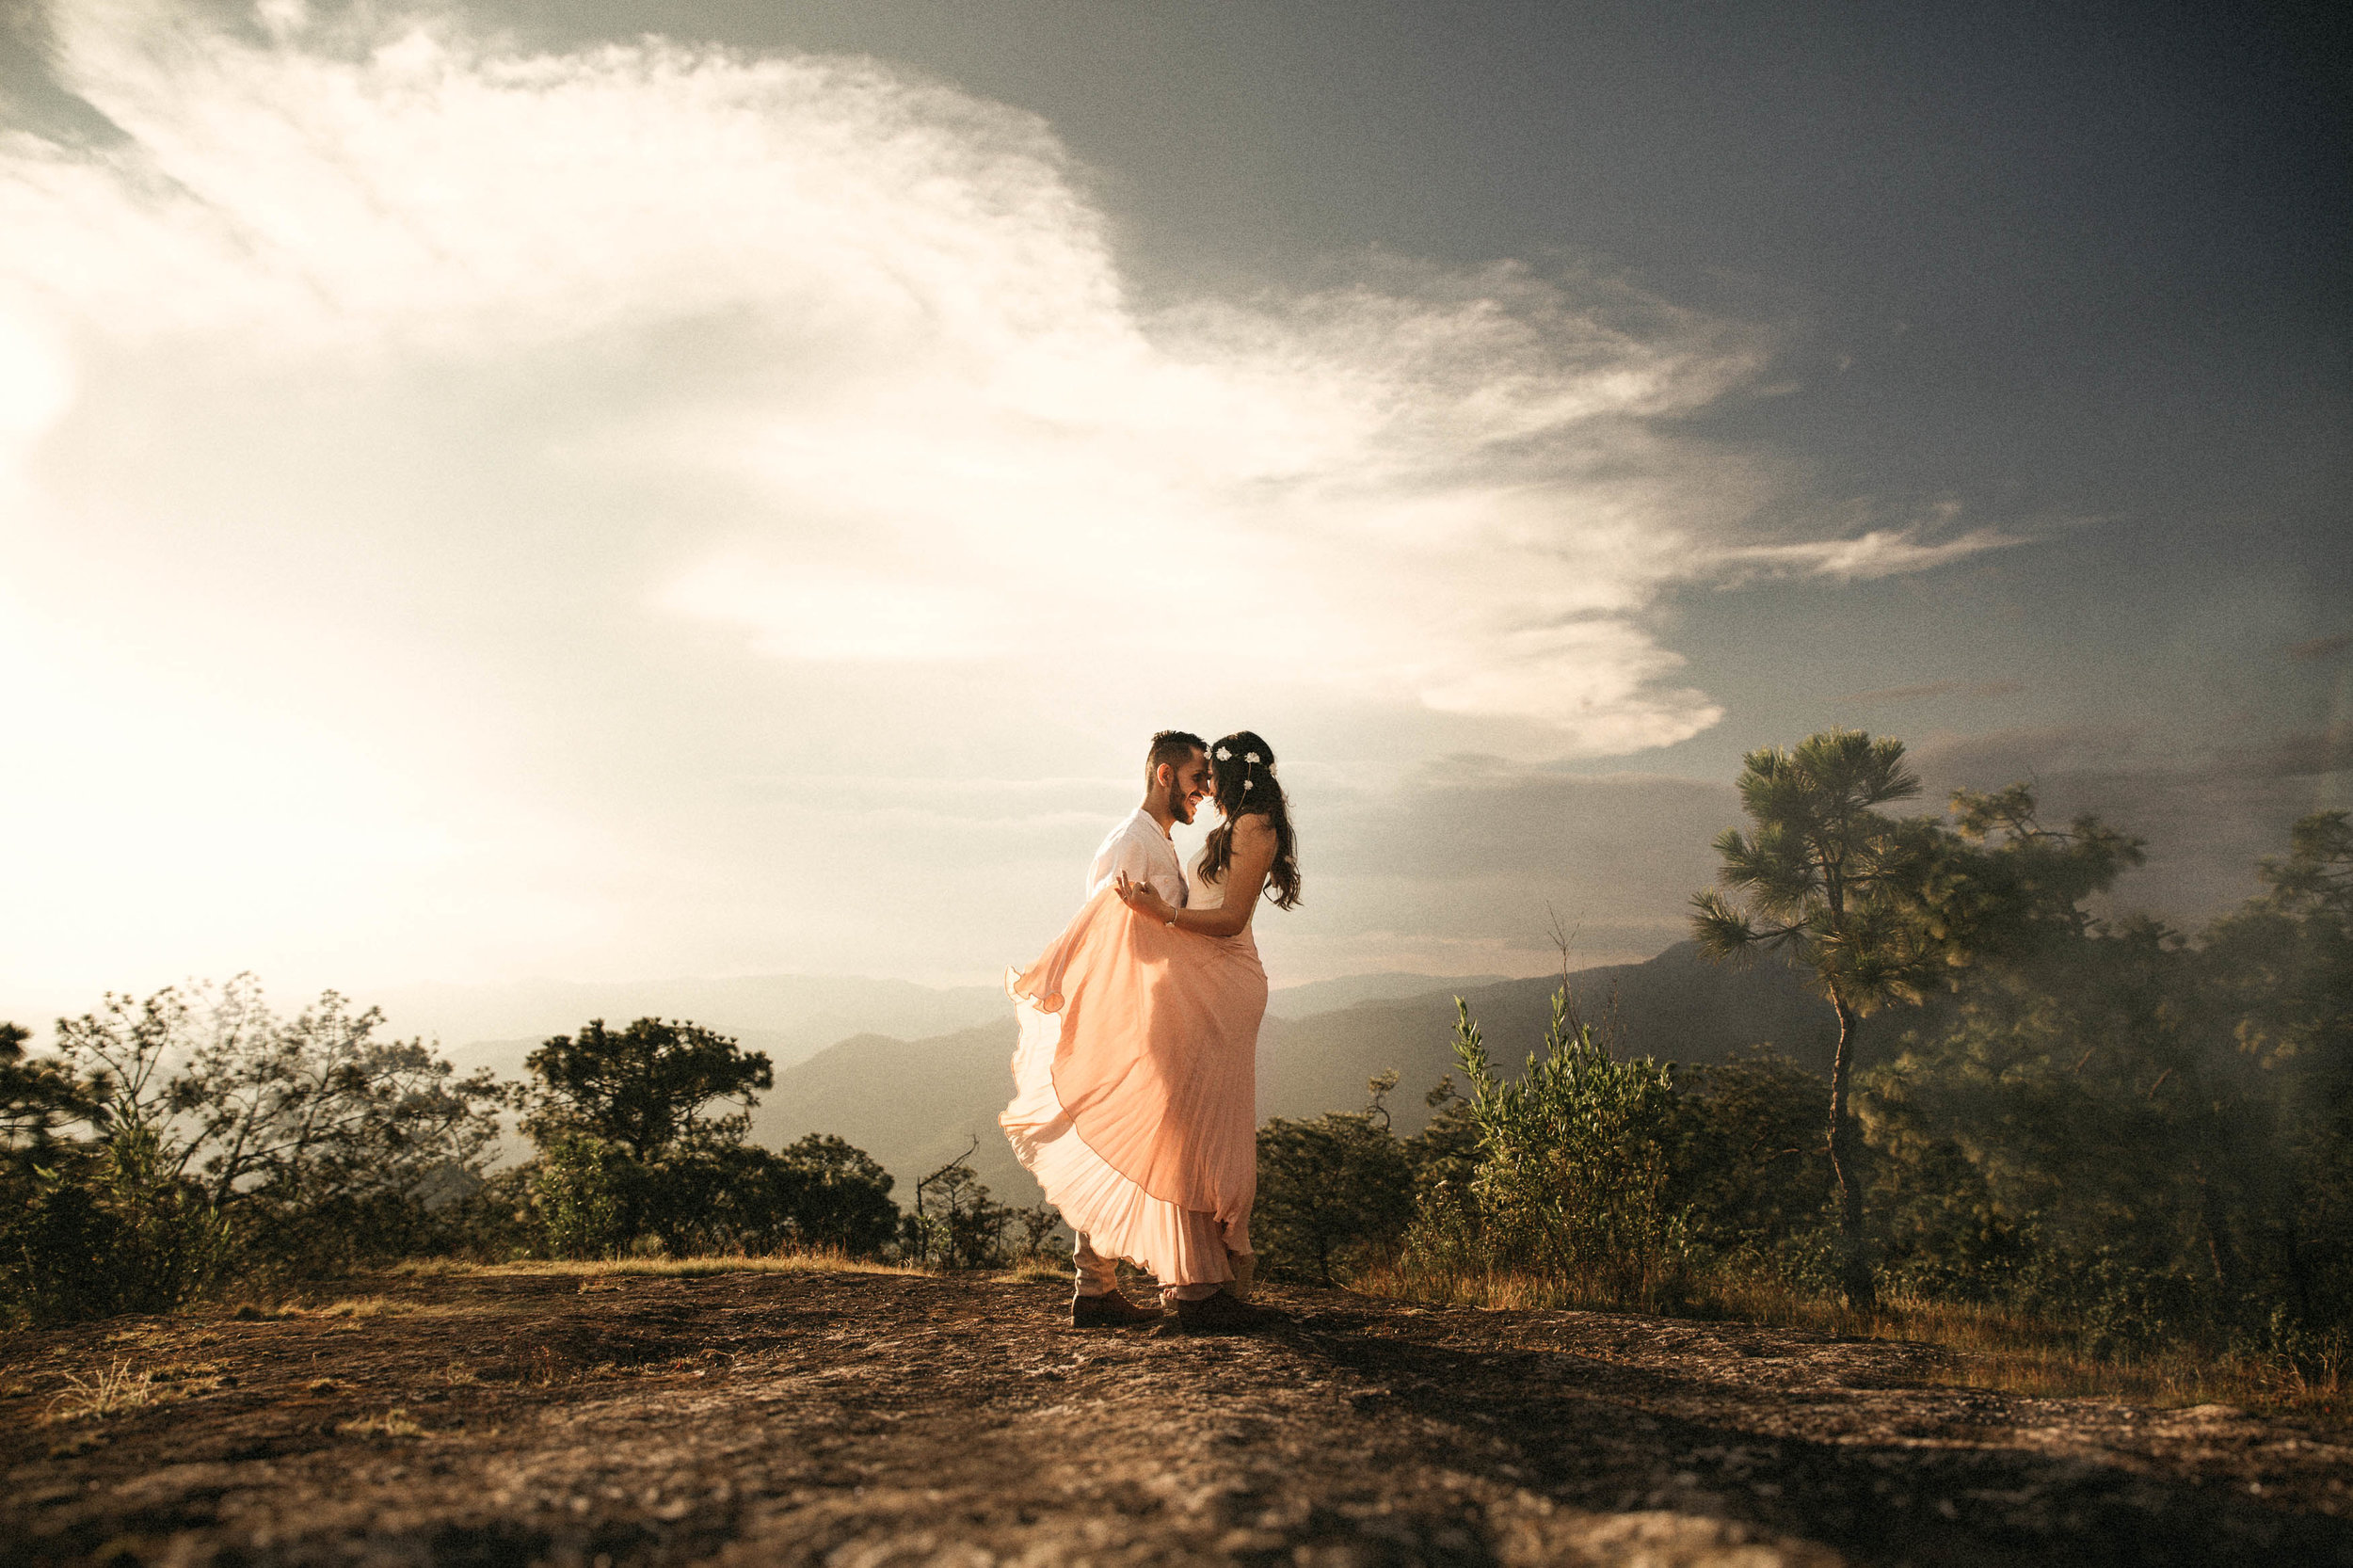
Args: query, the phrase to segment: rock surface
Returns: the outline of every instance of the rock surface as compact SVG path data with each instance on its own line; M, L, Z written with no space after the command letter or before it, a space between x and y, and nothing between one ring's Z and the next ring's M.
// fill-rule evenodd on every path
M380 1282L354 1314L123 1320L0 1341L1 1562L355 1564L905 1563L1600 1563L1655 1565L2353 1563L2353 1436L2209 1408L2165 1412L2100 1401L2025 1399L1933 1383L1941 1352L1768 1329L1593 1314L1433 1311L1337 1292L1270 1291L1286 1320L1262 1335L1217 1338L1061 1327L1062 1286L843 1272L671 1276L489 1273ZM80 1416L104 1376L119 1412Z

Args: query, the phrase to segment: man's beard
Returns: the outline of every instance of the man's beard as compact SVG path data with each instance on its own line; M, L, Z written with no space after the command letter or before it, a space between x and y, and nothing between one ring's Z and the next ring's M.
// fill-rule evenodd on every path
M1195 809L1189 800L1187 792L1172 788L1167 800L1167 805L1171 815L1177 823L1189 824L1194 820Z

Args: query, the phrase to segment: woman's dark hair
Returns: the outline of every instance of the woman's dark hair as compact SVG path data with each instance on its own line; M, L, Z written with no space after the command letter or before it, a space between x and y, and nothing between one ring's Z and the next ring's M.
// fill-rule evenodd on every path
M1269 872L1266 893L1279 908L1289 909L1299 903L1301 880L1297 861L1295 834L1288 814L1287 797L1274 773L1275 756L1271 746L1253 731L1237 731L1214 743L1209 749L1212 772L1213 797L1224 821L1207 836L1203 877L1213 884L1222 880L1230 862L1233 825L1241 815L1266 816L1276 834L1276 852Z

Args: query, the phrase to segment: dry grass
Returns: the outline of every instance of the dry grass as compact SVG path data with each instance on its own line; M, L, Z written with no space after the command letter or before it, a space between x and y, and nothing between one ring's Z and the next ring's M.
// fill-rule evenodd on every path
M2228 1404L2288 1415L2343 1420L2353 1410L2341 1368L2330 1362L2316 1374L2281 1360L2204 1352L2193 1347L2176 1346L2136 1356L2088 1353L2071 1328L1978 1305L1889 1296L1874 1313L1857 1312L1836 1299L1801 1297L1773 1280L1733 1276L1712 1279L1682 1309L1665 1315L1753 1323L1843 1337L1886 1339L1930 1345L1949 1353L1930 1377L1952 1385L1988 1388L2028 1397L2116 1399L2153 1407ZM1369 1293L1434 1304L1513 1310L1648 1311L1592 1283L1510 1272L1451 1272L1377 1269L1354 1287Z
M392 1265L389 1272L396 1277L435 1278L475 1272L480 1266L460 1260L440 1257L403 1259Z
M488 1265L456 1265L449 1272L498 1276L513 1275L599 1278L613 1276L699 1277L735 1273L849 1272L925 1276L932 1272L917 1266L856 1259L837 1252L810 1251L757 1256L721 1256L671 1258L661 1257L588 1260L525 1261Z
M155 1402L159 1393L152 1371L135 1371L129 1361L121 1361L86 1375L68 1374L66 1390L52 1400L48 1413L51 1420L101 1419Z
M345 1327L357 1327L362 1320L416 1311L412 1304L376 1296L340 1298L321 1304L290 1299L266 1305L250 1302L240 1303L230 1315L241 1321L306 1319L333 1320Z
M410 1417L406 1409L396 1407L377 1416L361 1417L339 1423L334 1430L340 1434L349 1436L379 1436L394 1438L417 1438L426 1435L423 1426Z
M1010 1284L1060 1283L1070 1281L1073 1267L1065 1260L1041 1256L1031 1256L1016 1260L1009 1270L993 1277L996 1282Z

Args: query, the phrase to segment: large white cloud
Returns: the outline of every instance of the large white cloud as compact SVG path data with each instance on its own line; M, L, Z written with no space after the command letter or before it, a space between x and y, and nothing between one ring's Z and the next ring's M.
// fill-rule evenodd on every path
M1641 422L1711 399L1750 369L1749 346L1716 326L1598 284L1577 296L1508 266L1466 277L1399 269L1363 287L1144 312L1128 299L1100 219L1038 120L862 61L744 57L652 42L567 57L513 57L424 24L368 44L286 28L267 46L115 7L70 7L58 15L64 77L131 136L104 154L12 141L0 202L19 281L116 344L197 339L232 362L354 369L421 358L478 363L692 321L724 323L747 366L716 385L650 387L610 408L609 452L742 485L741 536L677 562L655 603L739 622L784 658L959 658L1134 645L1095 614L1111 584L1158 582L1202 609L1195 626L1218 669L1551 726L1567 749L1609 753L1681 739L1717 715L1633 620L1658 582L1691 570L1746 501L1737 471L1643 432Z
M760 924L725 840L792 778L953 773L991 745L1021 750L1009 777L1084 770L1167 713L1279 719L1349 762L1466 746L1526 757L1624 754L1685 739L1720 717L1644 617L1674 581L1761 569L1869 578L2007 542L1999 534L1763 542L1743 528L1777 475L1677 432L1676 418L1738 389L1760 363L1760 338L1596 276L1545 278L1508 263L1465 273L1370 258L1339 285L1144 305L1132 295L1085 182L1040 120L870 60L742 55L649 40L560 56L517 53L444 18L330 27L280 3L228 29L164 3L56 7L56 75L125 134L93 149L6 133L0 158L0 471L24 595L110 648L67 668L56 638L23 655L52 671L12 722L72 709L108 730L107 693L149 681L125 713L221 701L244 714L180 736L184 767L266 771L356 842L421 845L406 864L442 891L432 964L461 949L578 965L562 942L500 946L518 928L644 936L617 909L682 936L640 961L686 968L771 963L778 943L838 937L842 863L810 888L768 890L767 934L712 950L696 934ZM258 808L245 830L257 879L317 866L320 839ZM20 779L13 808L85 826L139 808ZM595 842L606 869L592 888L467 901L450 887L544 888L563 845ZM382 881L374 852L345 856L348 895ZM232 935L266 950L262 915Z

